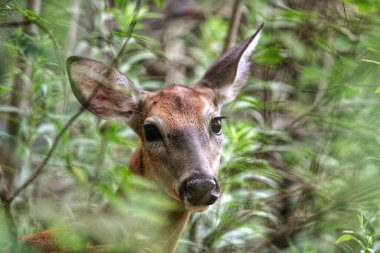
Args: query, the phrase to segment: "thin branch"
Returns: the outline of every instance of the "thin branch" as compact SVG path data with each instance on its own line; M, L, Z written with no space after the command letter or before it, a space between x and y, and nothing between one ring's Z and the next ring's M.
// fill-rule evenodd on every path
M45 158L41 163L39 166L30 176L13 194L8 200L9 204L10 203L26 188L41 174L51 158L60 140L64 135L68 129L81 114L85 111L85 107L81 107L77 113L70 118L70 119L59 133L54 140L53 144Z
M258 245L252 249L251 250L250 252L260 252L273 243L276 239L277 238L288 237L295 234L301 230L312 224L315 221L339 206L339 204L335 203L333 205L322 210L305 218L304 220L298 220L300 221L294 220L291 224L287 224L287 226L271 236Z
M347 16L345 5L344 1L341 1L344 13L345 19L347 26L348 29L350 29L349 22Z
M291 130L294 126L314 111L318 109L322 102L324 97L327 90L326 88L328 84L328 73L331 67L332 61L333 63L332 57L330 52L326 51L325 51L323 55L323 74L320 79L318 86L317 93L315 97L315 99L312 105L305 111L299 115L291 122L285 128L286 132L287 131ZM331 45L331 43L333 39L333 34L331 30L328 30L327 35L327 39L328 45Z
M135 27L137 23L137 19L141 4L141 0L136 1L136 5L134 11L134 15L130 25L129 26L127 33L126 31L126 35L127 39L124 42L122 46L114 58L112 63L111 65L112 67L117 66L118 60L120 57L124 52L126 47L129 42L130 38L131 38L134 31Z
M226 36L223 48L223 53L225 53L231 46L234 42L237 34L242 12L241 11L241 0L235 0L233 6L232 12L229 21L227 36Z
M34 23L29 20L25 20L21 21L17 21L4 23L0 23L0 28L11 27L15 27L29 25Z
M19 194L31 184L32 184L37 177L41 174L51 158L60 140L64 135L68 129L80 115L84 112L86 107L89 103L94 97L97 93L102 84L99 83L91 95L88 99L75 115L73 115L63 128L58 134L54 140L53 144L45 158L38 167L22 185L17 189L15 191L7 200L10 204ZM140 6L140 0L136 3L135 14L129 30L128 29L128 34L131 35L137 22L137 16ZM113 65L117 64L117 58L119 56L122 54L127 44L127 40L120 50L117 57L114 60ZM52 36L49 30L43 26L38 22L34 22L46 32L51 38ZM56 50L58 49L54 39L53 42ZM128 36L128 39L132 36Z
M1 3L0 2L0 6L2 6L12 1L13 0L6 0Z
M94 188L99 179L100 170L104 162L105 154L106 154L107 144L108 142L104 132L107 130L105 129L104 129L101 132L100 151L99 151L97 163L95 169L95 174L93 179L91 183L88 195L88 201L87 205L89 210L91 207L91 202L94 196L95 192ZM106 128L107 128L107 124L103 127Z

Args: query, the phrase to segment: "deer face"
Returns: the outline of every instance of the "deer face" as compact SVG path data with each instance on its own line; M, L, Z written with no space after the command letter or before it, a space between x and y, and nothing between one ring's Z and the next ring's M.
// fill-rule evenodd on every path
M262 26L254 35L240 44L232 48L213 64L200 81L191 87L173 85L156 92L138 90L127 78L115 69L97 61L79 57L70 57L67 62L67 66L70 82L74 93L83 106L96 115L102 118L109 119L119 118L125 120L139 136L142 144L138 152L136 166L142 168L133 168L134 171L143 171L141 174L153 180L172 198L185 206L188 210L195 211L205 210L220 197L220 189L216 178L219 164L223 135L221 128L222 118L220 114L221 106L233 100L245 81L248 73L250 58L257 44Z
M148 94L144 100L141 137L143 145L144 159L151 171L151 177L162 186L170 196L178 201L184 201L185 205L191 207L203 208L213 203L218 199L220 192L216 179L220 156L220 152L223 136L221 129L221 119L219 109L214 105L212 92L199 88L189 88L177 85L173 85L159 92Z

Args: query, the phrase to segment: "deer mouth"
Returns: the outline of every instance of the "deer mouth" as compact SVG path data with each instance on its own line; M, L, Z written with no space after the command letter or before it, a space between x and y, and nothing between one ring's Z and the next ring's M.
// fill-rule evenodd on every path
M185 206L186 210L190 211L191 212L201 212L205 211L209 209L210 205L202 206L194 206L190 204L185 201Z
M212 205L199 205L195 206L192 204L186 199L182 199L176 194L170 194L170 198L174 200L173 201L184 207L187 211L194 212L200 212L205 211Z

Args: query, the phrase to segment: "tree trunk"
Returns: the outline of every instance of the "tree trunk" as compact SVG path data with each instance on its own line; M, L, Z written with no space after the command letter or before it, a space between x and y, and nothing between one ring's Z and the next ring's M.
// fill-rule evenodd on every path
M71 11L72 17L71 15L70 23L68 28L67 41L66 55L67 57L73 54L74 48L77 40L78 22L79 24L81 9L80 11L81 0L72 0L71 5L72 6Z
M167 1L165 13L166 19L166 28L163 37L165 48L166 64L168 67L165 79L165 85L176 84L184 84L186 79L186 51L185 42L182 37L193 29L203 17L203 13L201 9L200 10L192 0L181 0L179 1Z

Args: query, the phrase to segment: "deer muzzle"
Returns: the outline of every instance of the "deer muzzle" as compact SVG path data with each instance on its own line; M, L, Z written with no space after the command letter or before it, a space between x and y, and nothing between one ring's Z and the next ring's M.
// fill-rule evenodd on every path
M180 196L184 202L186 202L194 206L206 206L214 204L218 200L220 196L220 190L219 185L216 179L212 177L207 176L198 174L187 179L183 182L180 188Z

